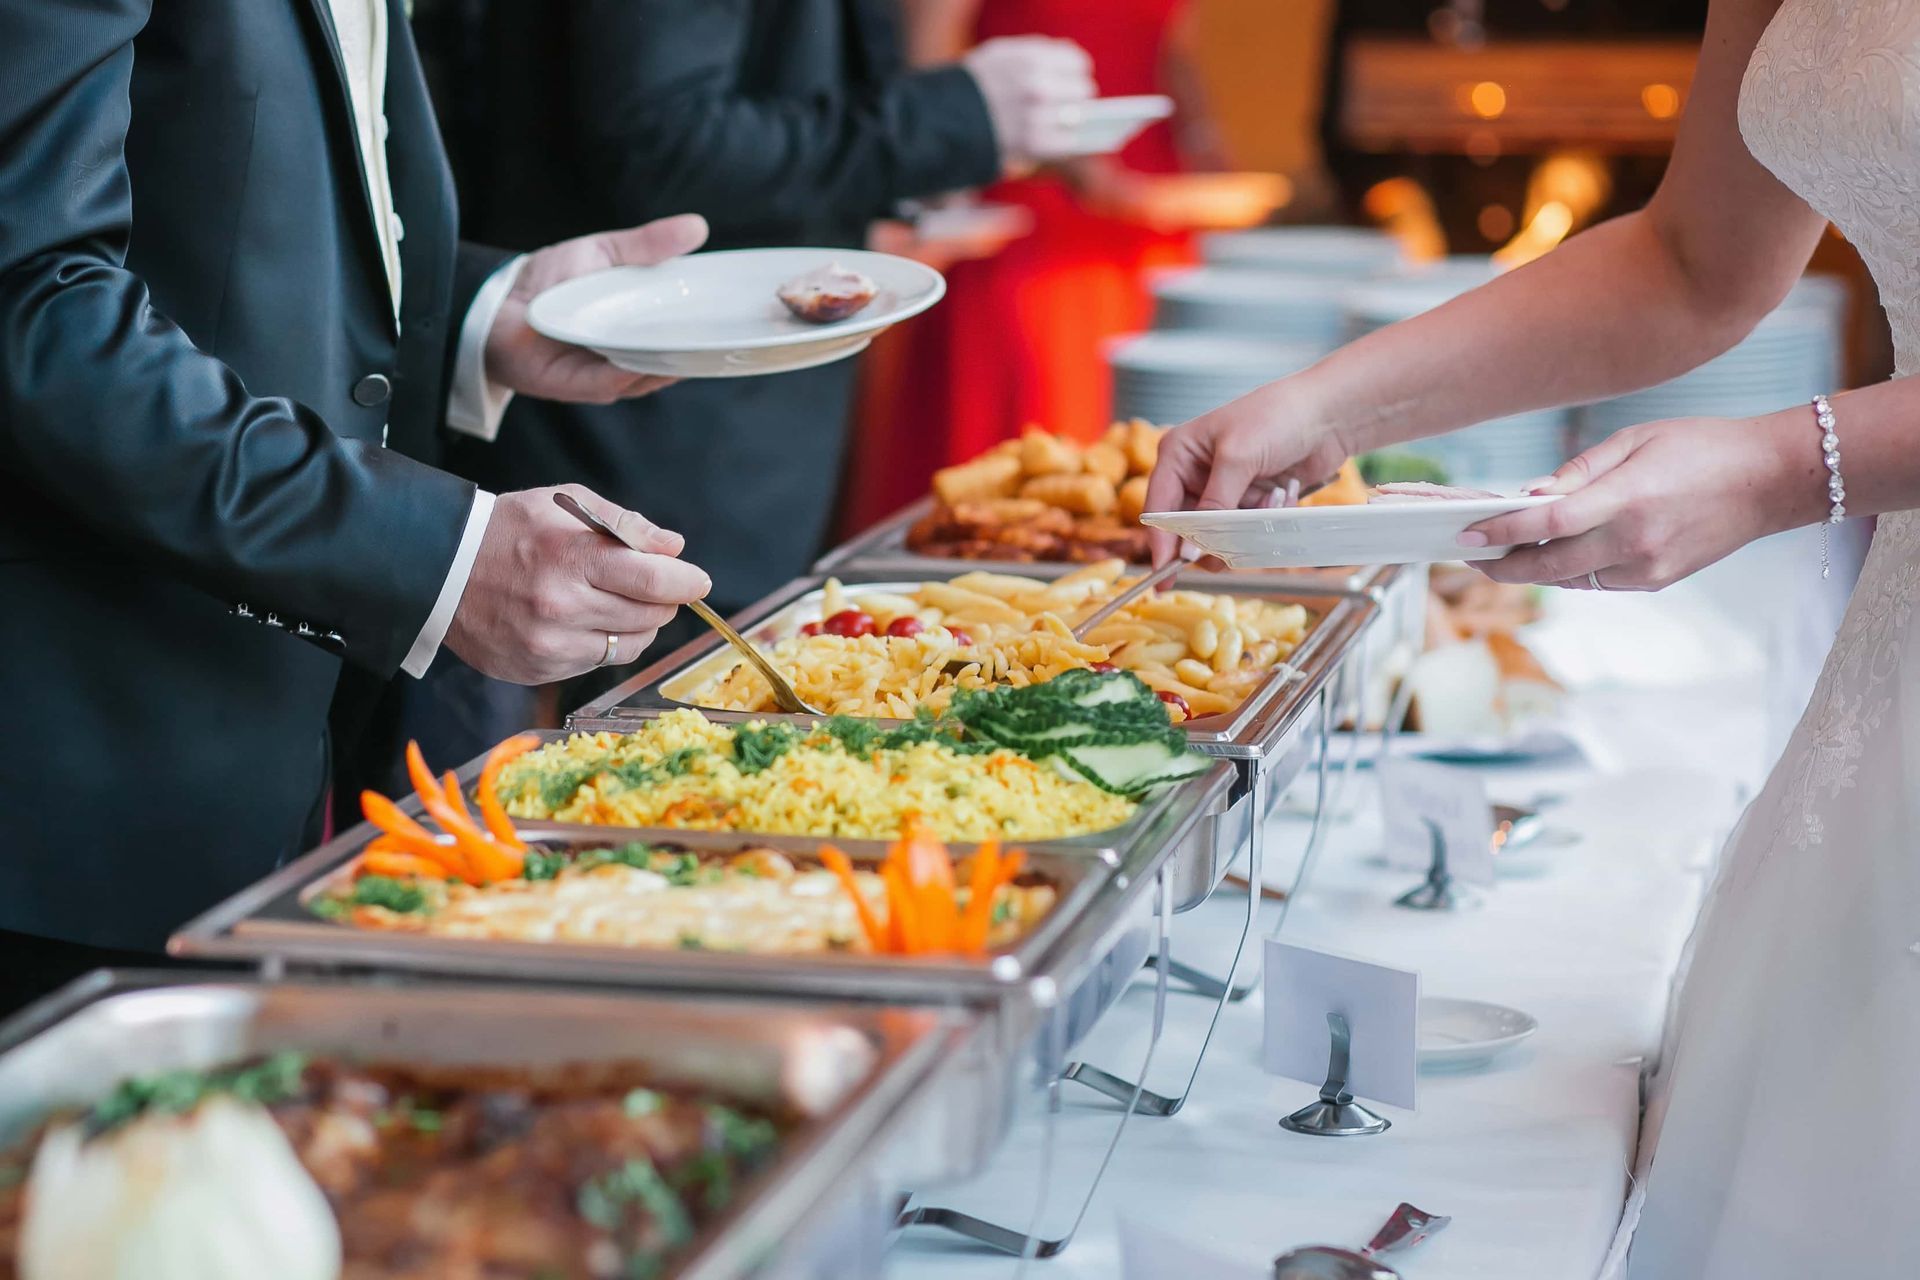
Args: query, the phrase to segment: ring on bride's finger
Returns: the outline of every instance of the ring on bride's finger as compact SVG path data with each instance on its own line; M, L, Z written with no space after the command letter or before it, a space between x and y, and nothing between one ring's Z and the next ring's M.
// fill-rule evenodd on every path
M1591 587L1598 591L1606 591L1610 589L1599 579L1597 571L1591 571L1586 576L1586 580Z

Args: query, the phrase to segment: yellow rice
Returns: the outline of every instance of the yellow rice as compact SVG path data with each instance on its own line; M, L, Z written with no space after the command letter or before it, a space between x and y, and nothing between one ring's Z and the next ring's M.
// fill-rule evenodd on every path
M580 734L530 753L504 768L498 790L510 814L517 818L614 825L876 839L896 838L908 814L922 814L945 840L1011 839L1040 840L1104 831L1131 818L1136 804L1013 752L966 756L933 741L874 753L870 760L849 753L823 733L797 745L762 771L744 775L733 762L733 729L709 722L696 710L677 710L630 734ZM656 765L677 750L704 747L679 776L660 776L632 788L604 773L589 774L566 799L551 807L540 795L542 782L596 763Z

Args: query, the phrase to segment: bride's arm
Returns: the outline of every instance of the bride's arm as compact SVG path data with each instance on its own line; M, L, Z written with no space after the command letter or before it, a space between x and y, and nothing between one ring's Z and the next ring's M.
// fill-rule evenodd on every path
M1432 311L1357 340L1301 374L1281 380L1185 425L1167 437L1151 484L1150 509L1247 506L1291 476L1316 485L1353 453L1531 409L1603 398L1668 379L1726 350L1778 303L1803 269L1824 222L1749 155L1736 119L1740 78L1778 0L1713 0L1689 101L1667 174L1647 208L1595 227L1535 261Z

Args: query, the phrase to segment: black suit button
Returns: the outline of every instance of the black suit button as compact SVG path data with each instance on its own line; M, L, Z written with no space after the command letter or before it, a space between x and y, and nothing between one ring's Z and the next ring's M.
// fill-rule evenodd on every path
M391 382L385 375L376 373L365 376L356 383L352 391L352 397L355 403L361 406L371 408L385 403L391 395Z

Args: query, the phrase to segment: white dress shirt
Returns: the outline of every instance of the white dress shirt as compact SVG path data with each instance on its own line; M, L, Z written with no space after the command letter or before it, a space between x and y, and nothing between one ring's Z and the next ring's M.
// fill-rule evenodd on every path
M405 231L395 208L387 162L384 99L388 61L388 15L385 0L329 0L346 72L358 148L372 198L374 219L397 322L401 295L400 243ZM461 327L447 418L449 428L492 440L512 393L489 382L484 367L484 345L500 308L517 277L522 260L516 257L497 270L477 292ZM455 558L433 608L401 667L416 678L424 674L440 648L467 583L493 508L494 494L478 489Z

